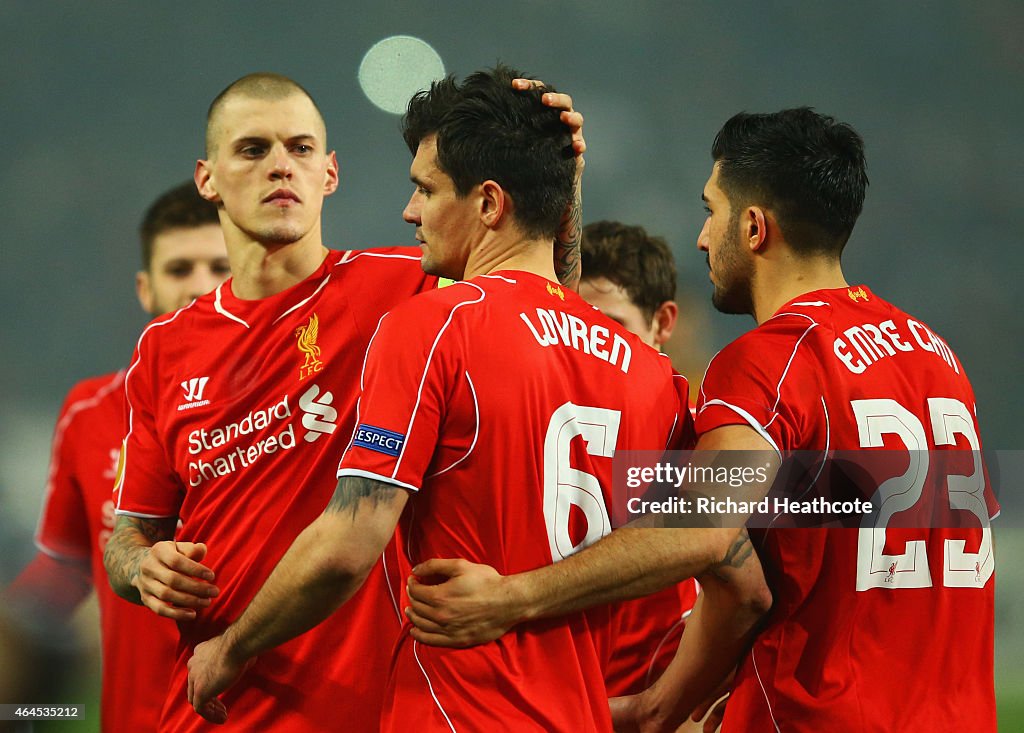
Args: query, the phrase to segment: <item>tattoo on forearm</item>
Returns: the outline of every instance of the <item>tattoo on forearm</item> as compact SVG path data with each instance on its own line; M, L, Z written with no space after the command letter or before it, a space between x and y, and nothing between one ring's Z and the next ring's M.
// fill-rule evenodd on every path
M326 511L338 513L348 510L354 519L361 500L367 499L373 502L373 507L391 499L400 488L394 485L368 478L351 476L347 476L340 478L335 493L327 507Z
M136 603L140 602L138 591L132 586L139 573L139 568L148 548L157 542L172 539L177 522L176 518L149 519L124 516L119 516L116 521L114 530L104 549L104 564L107 570L111 586L121 596Z
M554 246L554 257L556 273L560 282L568 287L576 288L580 278L580 249L582 233L582 203L579 195L574 195L573 200L563 216L562 223L556 238Z
M751 543L747 530L743 529L738 535L721 560L713 566L712 571L717 577L722 577L719 571L725 570L730 568L735 569L743 566L754 553L754 549Z

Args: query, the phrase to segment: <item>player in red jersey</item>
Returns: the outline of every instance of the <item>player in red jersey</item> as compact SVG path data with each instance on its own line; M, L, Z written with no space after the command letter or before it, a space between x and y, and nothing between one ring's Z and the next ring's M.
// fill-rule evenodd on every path
M751 313L760 325L725 349L710 364L699 398L698 427L703 434L732 434L774 451L883 449L910 454L903 486L883 482L873 498L879 510L864 518L860 529L750 530L768 576L774 579L775 609L740 670L725 718L726 731L770 726L793 731L996 730L993 677L994 559L989 519L998 509L986 486L973 391L959 360L934 331L861 285L848 285L839 258L862 206L866 178L861 138L848 126L804 108L767 115L737 115L723 127L712 150L716 165L703 194L710 213L698 244L709 255L715 306L725 312ZM900 514L933 504L948 506L957 519L928 529L901 529ZM928 618L926 626L905 626L903 621ZM754 193L767 179L776 182L763 194Z
M903 475L879 482L873 511L858 528L750 530L776 599L766 626L742 661L722 730L849 731L996 730L993 678L993 559L990 517L997 511L981 456L973 393L959 360L935 332L862 286L847 284L839 258L862 206L867 181L861 138L848 126L804 108L767 115L737 115L722 128L713 147L714 169L703 193L709 214L697 244L708 256L716 308L755 316L759 326L723 350L710 365L699 396L698 448L761 451L787 456L797 451L887 450L902 454ZM444 596L445 583L422 593L413 606L432 618L445 603L444 624L431 626L432 638L485 639L523 617L546 616L621 596L644 577L666 579L700 570L718 558L736 530L676 531L671 545L646 541L634 531L618 532L559 567L502 580L473 567L477 583L461 578L461 594ZM670 730L700 700L717 659L729 658L738 646L718 637L716 614L696 612L688 623L679 654L661 680L642 695L620 701L618 722L624 730ZM930 529L914 514L933 506L957 516Z
M659 350L672 335L680 312L676 301L676 270L672 252L663 238L650 235L643 228L612 221L597 221L584 226L581 244L581 297L640 338L645 343ZM618 610L611 655L606 672L606 686L610 696L639 693L659 677L674 656L685 622L696 601L698 589L693 578L649 596L623 602Z
M36 537L38 554L5 592L5 600L66 621L93 588L98 592L103 669L101 709L102 731L153 731L164 699L176 635L173 624L115 598L102 564L102 552L115 523L111 493L123 431L124 375L123 371L87 379L74 386L65 399L55 430L44 505ZM148 209L141 224L142 266L135 283L141 306L153 316L173 311L221 283L230 272L215 207L200 197L191 181L162 194Z
M515 92L508 87L514 71L500 67L473 75L460 85L449 78L413 99L405 119L405 137L415 155L410 172L416 189L404 213L421 243L425 270L466 281L413 299L383 318L368 352L356 431L340 465L338 488L328 509L301 535L242 617L219 638L198 647L190 665L193 705L213 716L227 712L213 696L226 687L250 659L345 608L402 515L401 532L410 561L462 554L515 573L559 560L611 530L607 507L612 455L616 449L661 448L688 427L684 380L674 378L668 361L555 281L550 245L574 181L569 134L542 103L540 90ZM603 665L608 653L608 608L551 623L541 622L484 647L454 652L424 647L403 633L394 652L382 730L492 730L611 731L603 689Z
M207 129L207 159L197 162L195 182L203 196L218 204L234 277L213 293L171 316L152 322L142 335L126 379L129 413L118 484L117 527L105 554L111 583L119 593L179 622L180 643L160 730L193 731L212 727L188 708L186 662L196 644L223 631L242 611L300 530L309 524L330 500L337 460L354 429L358 378L367 346L382 315L413 293L434 287L435 278L423 274L415 248L334 252L321 244L322 200L338 186L337 162L327 147L324 121L310 95L290 79L261 72L232 83L211 105ZM377 731L390 649L403 621L386 578L396 548L388 546L389 555L376 553L366 585L356 600L312 634L260 657L229 697L236 712L227 729L289 731L334 730L341 720L350 731ZM183 524L174 541L171 533L179 517Z

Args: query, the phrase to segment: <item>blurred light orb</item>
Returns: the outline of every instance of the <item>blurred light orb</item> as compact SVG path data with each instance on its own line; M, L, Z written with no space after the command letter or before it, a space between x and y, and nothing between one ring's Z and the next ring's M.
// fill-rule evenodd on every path
M431 82L445 77L445 69L441 57L432 46L419 38L403 35L397 35L383 39L371 47L364 56L358 69L358 79L363 92L372 103L383 111L394 114L403 114L411 97L417 92L428 88Z

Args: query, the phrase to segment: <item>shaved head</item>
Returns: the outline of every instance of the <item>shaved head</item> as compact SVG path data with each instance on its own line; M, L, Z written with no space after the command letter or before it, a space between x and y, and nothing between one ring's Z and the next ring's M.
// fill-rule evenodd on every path
M206 157L213 157L216 151L216 143L219 131L218 121L220 113L229 101L238 97L276 101L295 95L305 96L312 104L316 111L324 141L326 146L326 128L322 114L312 97L303 87L290 78L272 72L257 72L238 79L222 91L213 101L208 109L206 132Z

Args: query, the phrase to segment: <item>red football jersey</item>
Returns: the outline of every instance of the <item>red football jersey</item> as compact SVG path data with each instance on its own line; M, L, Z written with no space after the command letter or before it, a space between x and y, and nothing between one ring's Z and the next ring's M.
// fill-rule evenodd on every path
M103 731L153 731L165 697L177 635L174 623L115 596L108 582L102 556L114 523L112 491L123 429L124 395L124 370L119 372L81 381L69 392L59 416L54 435L44 504L36 539L39 550L58 559L89 562L99 605L103 664L101 714Z
M356 430L338 475L368 476L415 492L400 524L410 562L457 557L491 565L504 575L526 571L559 560L610 531L612 456L616 450L662 450L681 427L680 410L685 410L685 379L674 379L669 361L570 292L532 273L512 271L475 278L416 298L385 317L368 351ZM610 611L607 607L554 620L522 625L495 642L459 651L422 646L403 633L396 646L382 731L432 730L611 731L603 674L608 655Z
M367 345L382 315L402 300L436 283L420 269L418 251L405 248L356 252L331 252L318 270L300 284L268 298L243 302L232 294L230 281L178 312L152 321L140 338L126 381L129 415L116 513L144 517L179 516L183 523L176 538L209 545L205 563L214 571L221 593L194 621L179 623L181 638L160 730L309 731L335 729L341 720L349 731L377 731L390 650L401 627L401 614L391 595L405 580L394 567L390 588L380 563L359 593L344 608L314 630L263 655L223 697L231 714L226 728L205 723L186 703L187 662L196 644L219 633L242 612L296 536L323 511L334 491L337 458L352 434L358 382Z
M723 730L848 731L996 731L993 671L994 615L994 561L989 521L998 508L988 489L980 448L973 392L962 366L946 343L928 327L860 286L807 293L782 307L775 316L728 346L712 360L701 389L697 427L699 434L729 424L750 424L784 456L791 451L899 450L906 473L896 481L882 480L873 499L881 514L865 520L861 529L770 529L750 531L775 598L769 622L741 666ZM898 527L902 515L928 503L952 509L965 529Z

